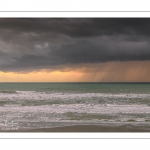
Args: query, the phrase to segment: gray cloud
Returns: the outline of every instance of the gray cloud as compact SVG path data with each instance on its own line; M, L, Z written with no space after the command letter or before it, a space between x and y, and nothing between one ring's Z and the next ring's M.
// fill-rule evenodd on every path
M60 69L60 66L80 64L81 63L91 63L113 61L143 60L150 60L150 18L59 18L55 19L51 18L33 18L21 19L5 18L7 19L0 18L0 71L22 71L26 70L47 69Z

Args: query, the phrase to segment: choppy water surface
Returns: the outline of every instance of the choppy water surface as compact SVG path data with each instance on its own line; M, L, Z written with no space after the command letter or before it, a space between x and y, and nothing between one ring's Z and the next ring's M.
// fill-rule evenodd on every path
M19 129L44 128L48 128L61 126L78 125L108 125L106 126L112 125L116 126L129 124L136 126L141 126L149 127L150 123L150 83L141 83L0 83L0 129L8 129L17 127Z

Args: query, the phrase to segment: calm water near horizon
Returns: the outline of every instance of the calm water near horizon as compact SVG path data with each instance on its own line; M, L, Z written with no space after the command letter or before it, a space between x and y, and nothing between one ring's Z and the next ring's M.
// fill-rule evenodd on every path
M150 128L150 83L0 83L0 129L2 130L13 129L13 127L17 129L26 129L47 128L60 127L64 126L77 125L99 125L112 126L131 125L135 127Z

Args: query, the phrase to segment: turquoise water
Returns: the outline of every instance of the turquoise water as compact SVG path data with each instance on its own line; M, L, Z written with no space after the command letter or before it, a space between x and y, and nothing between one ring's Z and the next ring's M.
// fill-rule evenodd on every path
M150 83L0 83L0 127L2 130L17 129L47 128L62 126L77 125L97 125L116 126L125 125L142 126L149 129L150 121Z

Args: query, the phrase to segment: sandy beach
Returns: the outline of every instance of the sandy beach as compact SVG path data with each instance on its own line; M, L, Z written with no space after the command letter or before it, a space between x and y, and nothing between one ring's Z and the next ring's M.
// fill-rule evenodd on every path
M78 125L74 126L69 126L61 127L51 128L47 128L31 129L28 130L28 129L11 130L7 131L1 130L0 132L150 132L150 128L138 127L133 126L129 125L125 125L116 127L117 126L112 126L106 127L106 126L90 125Z

